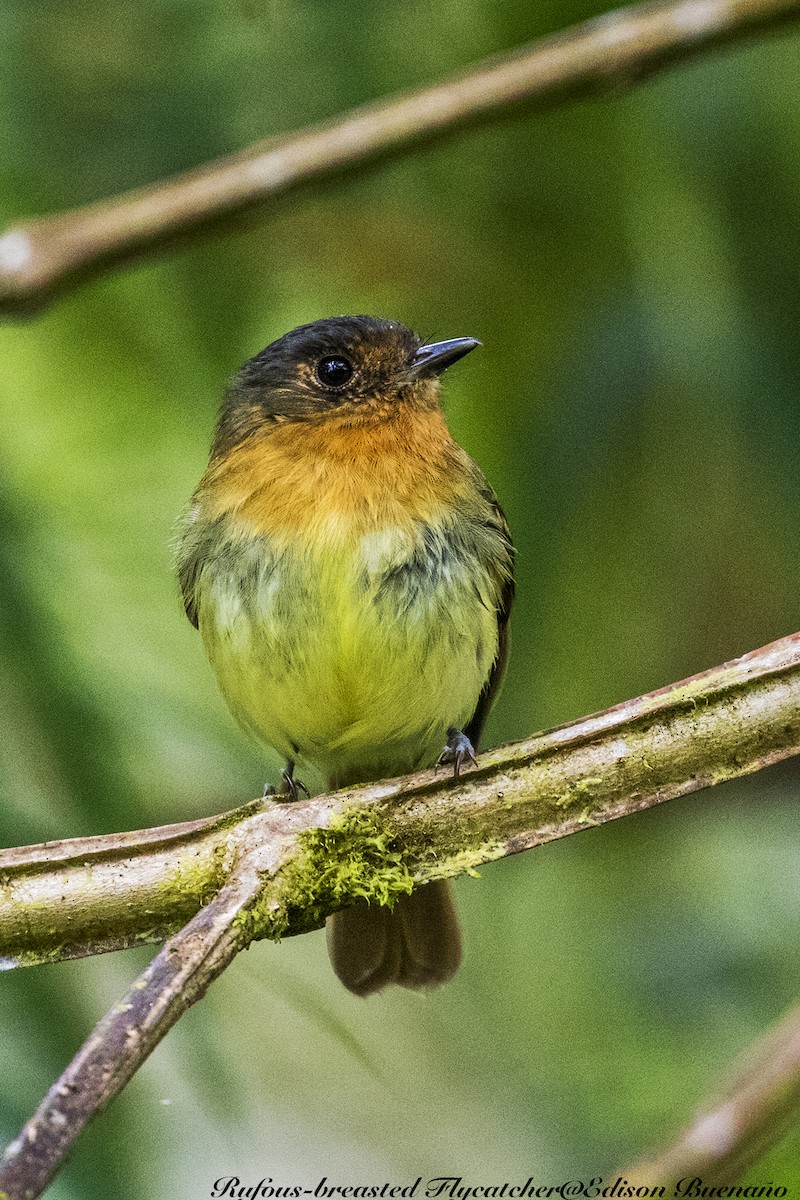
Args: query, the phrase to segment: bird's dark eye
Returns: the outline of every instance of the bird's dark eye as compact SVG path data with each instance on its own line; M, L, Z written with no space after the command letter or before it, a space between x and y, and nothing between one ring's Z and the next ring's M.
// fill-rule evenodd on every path
M315 373L320 383L329 388L340 388L349 381L353 374L353 367L349 360L341 356L330 356L322 359L316 364Z

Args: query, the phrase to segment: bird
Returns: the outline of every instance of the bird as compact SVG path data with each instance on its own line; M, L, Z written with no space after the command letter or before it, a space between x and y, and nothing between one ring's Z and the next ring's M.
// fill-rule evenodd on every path
M283 757L282 796L293 801L305 787L294 773L297 762L312 766L332 790L450 763L455 774L475 760L480 735L503 678L509 647L509 617L514 591L514 549L503 510L482 472L448 431L440 400L441 373L482 344L469 336L427 343L400 322L360 315L325 318L292 329L255 355L233 376L223 398L206 471L179 520L176 539L176 566L186 614L199 632L223 697L242 728ZM461 961L460 931L447 881L434 881L400 898L392 909L360 902L328 918L328 951L336 975L355 995L368 996L393 983L410 989L431 988L452 979Z

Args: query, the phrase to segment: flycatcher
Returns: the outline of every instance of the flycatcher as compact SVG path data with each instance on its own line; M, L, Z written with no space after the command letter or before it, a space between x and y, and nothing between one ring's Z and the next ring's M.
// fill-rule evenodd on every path
M296 799L295 761L303 760L321 770L330 790L405 773L440 762L474 761L475 748L504 671L513 588L513 548L503 512L480 470L449 434L440 405L440 374L481 343L469 337L427 344L400 323L356 315L322 320L292 330L248 361L230 383L223 402L208 467L180 523L177 565L187 616L198 629L225 700L242 727L285 757L284 792ZM438 881L401 898L393 909L358 904L328 920L328 946L335 973L352 992L365 996L393 983L414 989L435 986L453 977L461 957L458 926L447 884Z

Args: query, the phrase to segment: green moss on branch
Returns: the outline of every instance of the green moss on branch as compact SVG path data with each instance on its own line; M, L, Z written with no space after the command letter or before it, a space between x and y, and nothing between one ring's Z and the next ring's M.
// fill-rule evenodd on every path
M326 827L317 827L299 833L291 858L254 902L235 919L245 943L262 938L278 939L289 931L297 933L321 927L330 912L360 900L392 908L399 897L412 891L415 881L406 863L404 853L395 845L389 825L377 811L351 806L332 816Z

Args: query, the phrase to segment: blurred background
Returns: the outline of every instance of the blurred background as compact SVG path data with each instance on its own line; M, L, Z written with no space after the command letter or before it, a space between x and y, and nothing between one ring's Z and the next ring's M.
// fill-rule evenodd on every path
M174 520L202 472L222 386L241 362L293 325L336 313L366 312L405 320L428 338L477 335L485 347L445 379L449 423L502 497L519 551L512 668L486 740L511 740L675 680L752 649L800 627L800 111L797 30L676 70L632 93L512 120L283 203L278 210L84 287L36 318L0 327L0 837L4 846L146 826L218 812L256 796L277 771L234 727L179 600L168 551ZM477 1183L600 1176L666 1140L726 1066L800 992L799 768L790 765L543 848L456 883L468 954L456 982L433 996L392 993L364 1003L343 992L327 965L322 933L253 948L232 966L83 1139L51 1192L54 1199L206 1197L219 1176L237 1174L243 1183L402 1182L446 1173ZM409 88L603 10L592 2L292 0L5 0L0 11L0 225L111 195L401 88ZM0 1139L10 1140L96 1021L153 954L149 949L4 975L0 981ZM749 1176L758 1183L800 1184L800 1136L792 1132Z

